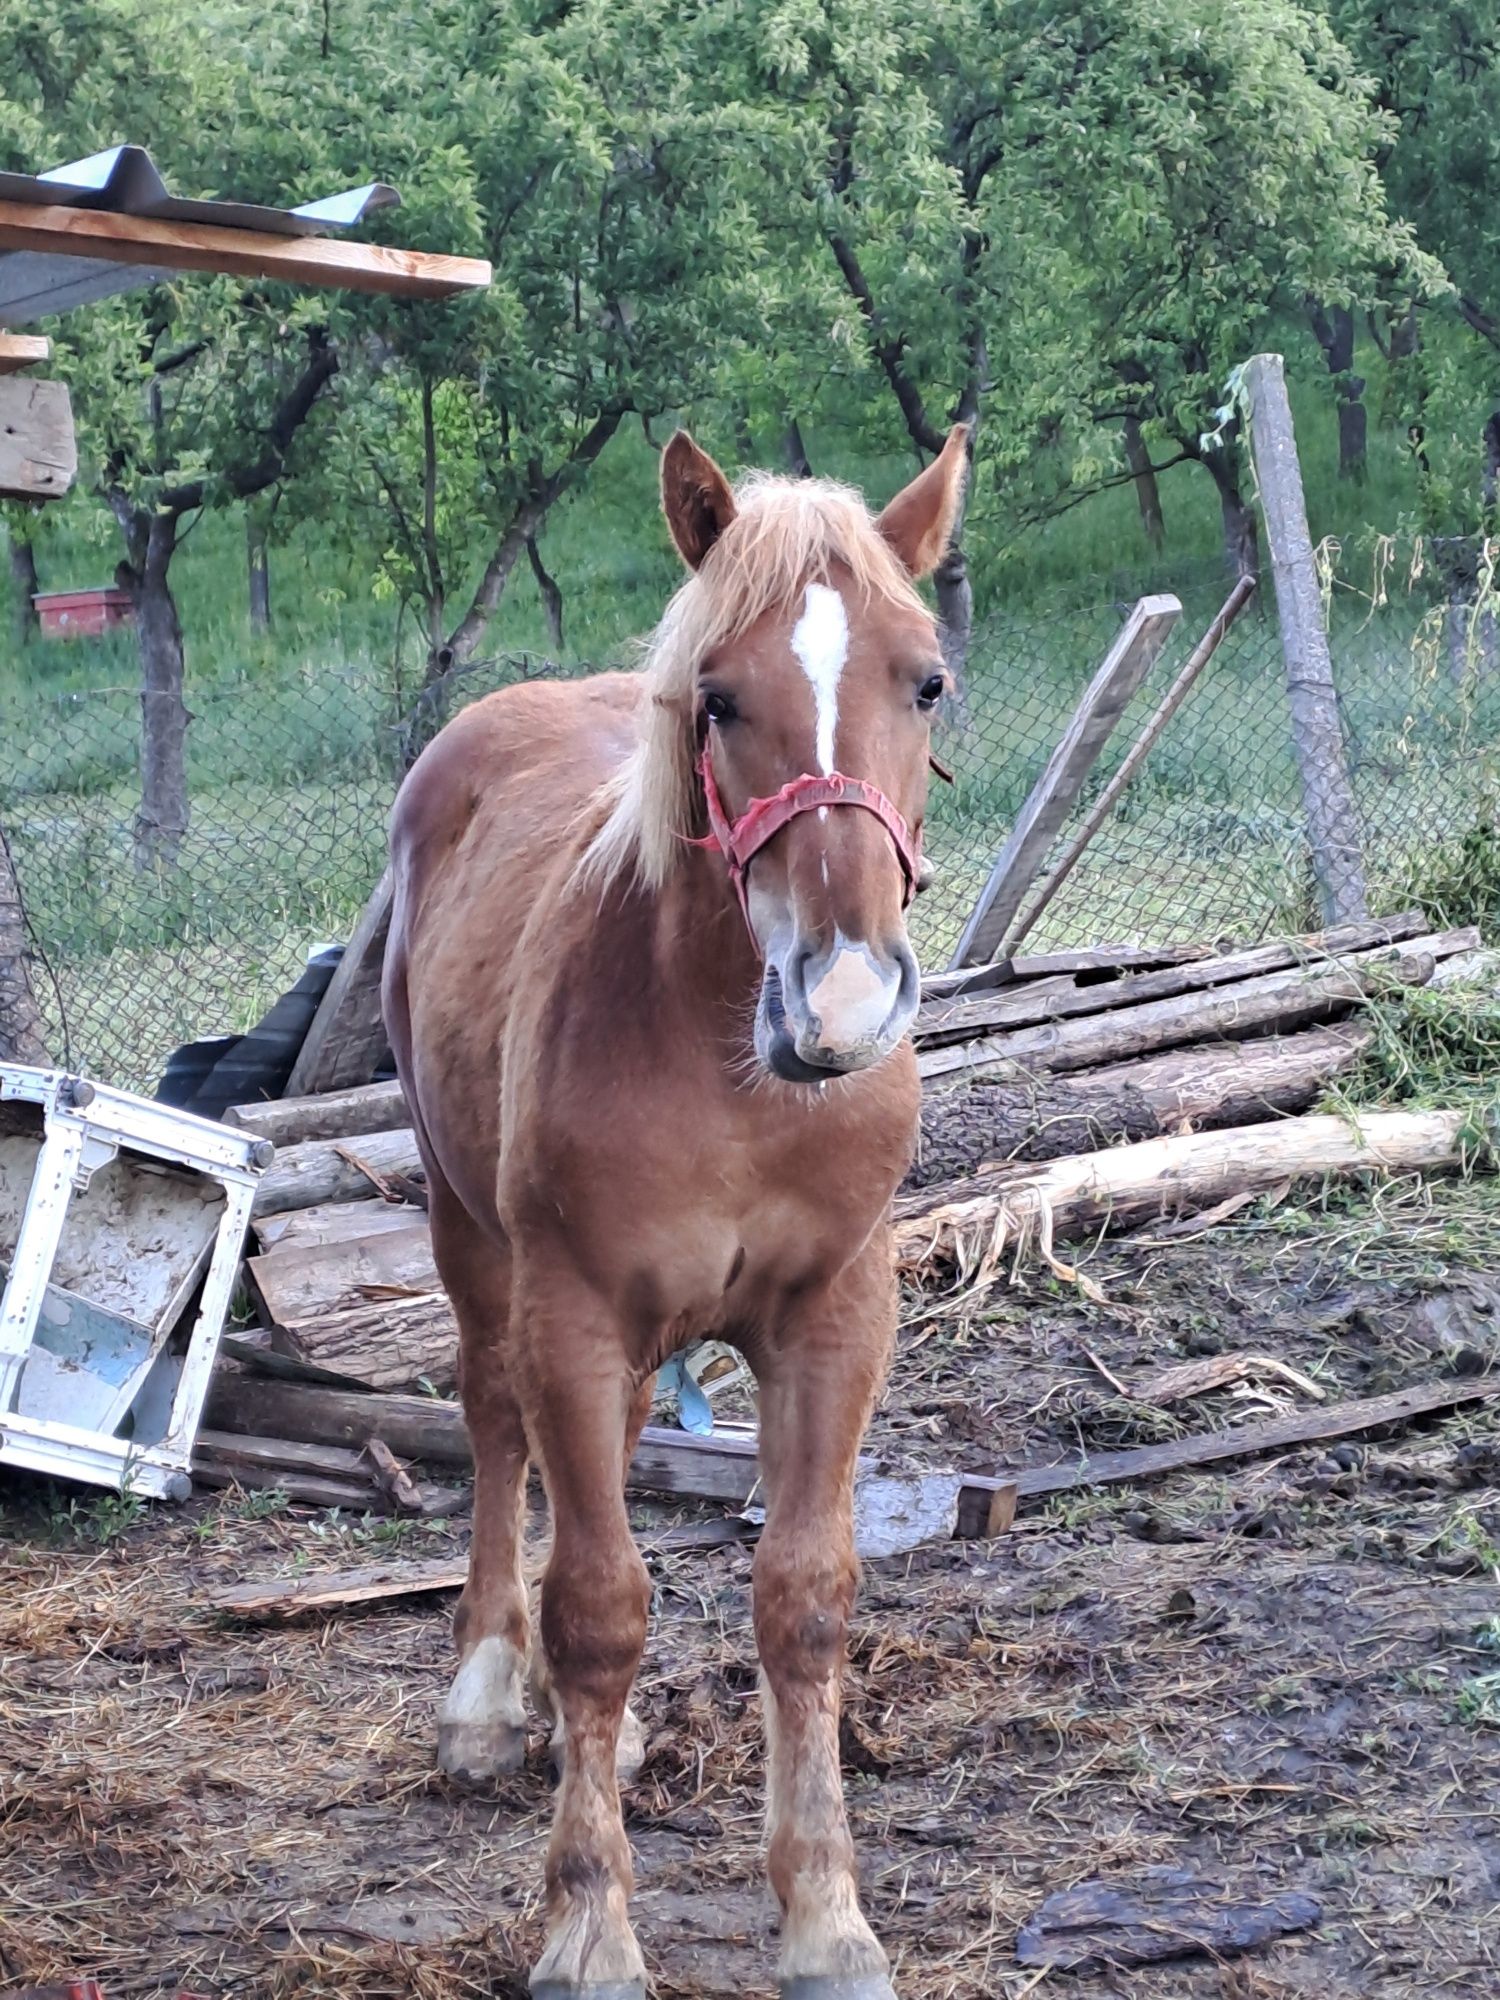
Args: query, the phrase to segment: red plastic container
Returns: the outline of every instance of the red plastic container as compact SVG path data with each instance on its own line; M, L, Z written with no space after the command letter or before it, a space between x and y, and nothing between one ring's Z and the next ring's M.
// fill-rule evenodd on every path
M133 622L133 606L128 592L116 586L104 586L80 591L39 593L32 600L37 612L43 636L49 638L97 637Z

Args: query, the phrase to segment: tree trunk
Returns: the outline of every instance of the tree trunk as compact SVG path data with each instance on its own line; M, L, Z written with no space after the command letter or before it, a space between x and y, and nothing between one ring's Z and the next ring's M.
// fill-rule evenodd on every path
M1344 306L1327 308L1314 304L1309 308L1309 317L1338 393L1339 477L1363 481L1366 470L1367 414L1363 401L1364 379L1354 374L1355 326L1352 310Z
M46 1067L49 1061L40 1014L29 978L29 937L19 885L4 832L0 829L0 1060Z
M564 603L562 591L555 579L546 569L540 554L536 537L532 535L527 537L526 545L529 562L540 593L547 621L550 642L554 652L560 655L564 646Z
M1243 500L1236 450L1232 445L1223 449L1207 451L1203 460L1214 480L1220 499L1225 562L1232 581L1243 575L1259 577L1259 532L1254 508Z
M789 472L795 477L805 479L814 476L798 419L794 417L788 421L783 440L783 456Z
M13 642L17 651L23 649L38 632L39 623L33 599L39 587L34 546L29 537L20 534L13 528L8 532L9 566L12 591L12 622Z
M159 513L152 517L145 539L145 558L139 567L125 570L133 600L142 677L141 802L135 823L134 856L136 868L175 868L189 820L186 749L189 715L184 698L185 665L182 632L167 572L176 543L177 517Z
M1165 539L1164 519L1156 473L1142 435L1139 419L1128 415L1123 422L1124 448L1137 499L1143 533L1151 550L1158 555L1163 551Z
M252 632L267 633L271 625L271 607L267 536L264 524L251 509L246 511L249 622Z

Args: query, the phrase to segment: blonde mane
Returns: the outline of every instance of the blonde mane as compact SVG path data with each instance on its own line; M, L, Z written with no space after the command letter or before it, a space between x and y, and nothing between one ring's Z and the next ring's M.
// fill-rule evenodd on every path
M634 749L596 798L605 820L583 856L582 870L600 888L630 872L645 889L659 889L671 873L680 853L680 837L694 831L696 799L696 683L702 659L770 610L793 607L808 582L827 581L835 564L845 567L865 602L878 598L925 610L908 573L877 528L860 494L829 480L797 480L756 472L735 487L736 515L696 571L677 591L645 650L640 672L645 682Z

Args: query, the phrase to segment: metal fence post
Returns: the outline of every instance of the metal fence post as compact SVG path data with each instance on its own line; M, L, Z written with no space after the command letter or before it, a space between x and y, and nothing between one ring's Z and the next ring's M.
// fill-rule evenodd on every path
M1359 819L1347 769L1334 680L1281 355L1261 353L1249 361L1243 374L1250 404L1250 437L1278 609L1294 747L1300 776L1307 831L1324 925L1364 919L1368 913Z

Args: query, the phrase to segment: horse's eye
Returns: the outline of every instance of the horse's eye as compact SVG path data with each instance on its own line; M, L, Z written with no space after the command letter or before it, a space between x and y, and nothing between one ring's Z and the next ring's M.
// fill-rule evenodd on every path
M946 691L946 677L940 673L933 673L922 683L917 695L917 704L920 709L927 711L933 710Z
M711 691L705 694L703 701L703 711L710 722L721 725L734 720L737 712L732 698L720 692Z

